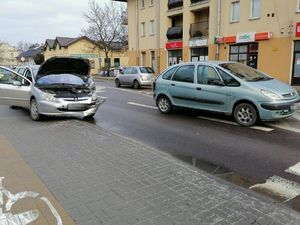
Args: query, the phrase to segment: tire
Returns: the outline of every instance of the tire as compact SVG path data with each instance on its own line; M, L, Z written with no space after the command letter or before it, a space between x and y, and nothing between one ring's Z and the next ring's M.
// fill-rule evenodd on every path
M118 80L120 79L116 79L115 82L116 87L119 88L121 85L120 81Z
M15 106L8 106L12 109L17 109L19 107Z
M173 108L172 104L168 97L163 95L164 96L160 96L157 101L157 105L160 112L164 114L167 114L171 112Z
M134 89L139 89L140 87L140 85L138 81L136 79L133 84Z
M252 126L256 123L258 119L258 115L257 111L253 105L248 103L239 103L234 109L234 118L236 122L242 126L248 127Z
M36 99L33 98L30 103L30 115L32 120L35 121L36 121L40 120L41 116L38 110L38 107Z

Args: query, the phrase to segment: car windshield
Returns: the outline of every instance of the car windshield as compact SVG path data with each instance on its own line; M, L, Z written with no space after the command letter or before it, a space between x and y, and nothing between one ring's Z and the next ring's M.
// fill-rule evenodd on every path
M61 85L69 85L82 86L86 85L85 81L81 78L77 76L69 74L57 74L55 75L49 75L39 78L36 83L37 83L37 85L42 86Z
M274 79L270 77L261 72L246 65L238 63L223 63L225 64L220 64L220 66L230 72L237 77L246 81L251 81L249 82L256 81L264 81L272 79Z
M142 73L155 73L153 69L149 67L141 67L139 68L141 72Z

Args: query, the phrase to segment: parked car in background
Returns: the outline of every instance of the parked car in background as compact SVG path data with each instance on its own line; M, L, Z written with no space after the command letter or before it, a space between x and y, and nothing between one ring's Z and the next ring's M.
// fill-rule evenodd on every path
M16 66L13 70L22 75L31 81L34 81L34 79L38 71L40 66L38 65L33 65L29 66Z
M232 62L209 62L184 63L170 67L160 74L153 85L154 93L154 98L160 112L164 113L168 113L175 107L181 107L205 110L224 113L233 116L237 123L243 126L253 126L259 119L265 121L272 121L292 116L297 111L295 104L300 101L297 91L290 86L277 80L266 74L243 64Z
M29 108L31 117L34 120L39 120L41 115L58 116L71 116L87 118L93 117L99 107L103 102L103 100L97 97L95 90L91 84L92 80L91 76L89 75L90 67L88 60L82 58L68 57L54 57L49 59L41 65L36 74L33 72L31 79L14 71L0 66L0 104Z
M139 66L134 66L132 67L127 67L121 75L121 73L116 77L115 82L116 87L119 87L123 85L131 86L135 88L135 89L139 89L142 86L151 86L154 80L154 77L155 73L153 69L149 67Z

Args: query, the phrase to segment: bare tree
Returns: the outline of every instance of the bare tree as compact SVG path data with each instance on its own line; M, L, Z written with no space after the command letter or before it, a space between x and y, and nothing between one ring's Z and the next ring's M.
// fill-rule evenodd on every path
M19 49L22 52L26 51L30 49L33 49L41 46L40 45L39 43L32 43L25 41L19 41L17 44L18 51Z
M88 37L94 41L97 48L105 53L106 62L106 66L108 74L109 74L110 63L109 58L111 51L123 48L125 44L127 47L127 29L124 28L124 10L125 12L124 4L117 3L112 1L101 6L93 0L89 1L89 9L84 13L84 17L88 24L87 28L83 28L83 33Z

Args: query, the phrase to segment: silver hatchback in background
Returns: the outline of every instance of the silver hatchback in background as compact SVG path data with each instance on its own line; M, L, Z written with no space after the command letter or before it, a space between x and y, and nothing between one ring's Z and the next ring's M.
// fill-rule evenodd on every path
M155 73L153 69L149 67L139 66L135 66L133 67L129 67L125 69L123 73L118 75L115 80L116 87L120 87L121 85L125 85L135 87L133 88L138 89L142 86L151 86L154 80L154 77Z

